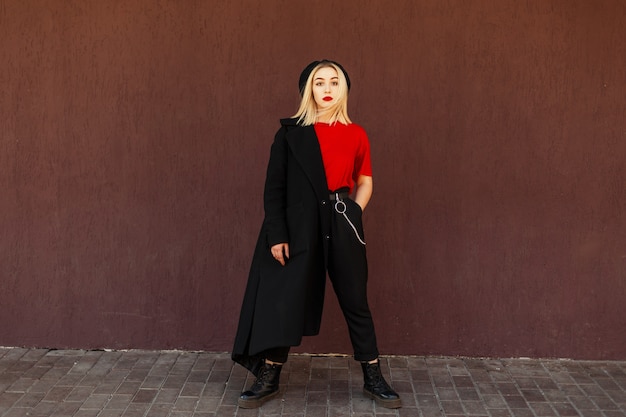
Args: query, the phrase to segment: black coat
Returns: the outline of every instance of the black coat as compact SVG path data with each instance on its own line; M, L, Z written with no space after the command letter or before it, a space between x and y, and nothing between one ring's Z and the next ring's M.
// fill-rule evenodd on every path
M324 167L317 137L313 126L298 126L293 119L283 119L271 148L264 193L265 216L255 249L242 307L232 355L233 359L256 374L260 361L259 353L270 348L300 345L303 336L319 334L324 297L326 274L326 264L331 211ZM274 244L289 243L290 257L282 267L272 256L270 249Z

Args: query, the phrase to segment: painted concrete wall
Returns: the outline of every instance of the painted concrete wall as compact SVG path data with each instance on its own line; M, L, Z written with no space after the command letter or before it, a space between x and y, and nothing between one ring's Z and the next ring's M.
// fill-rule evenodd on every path
M368 130L373 152L375 195L365 215L370 265L370 297L382 353L593 358L626 358L626 64L626 3L622 0L342 1L48 1L4 0L0 10L0 346L108 348L177 348L228 351L231 346L252 251L262 216L262 185L269 147L280 118L294 114L298 103L297 78L302 68L314 59L331 58L343 62L353 81L350 103L352 118ZM332 293L328 294L322 335L307 340L299 351L351 353L346 328Z

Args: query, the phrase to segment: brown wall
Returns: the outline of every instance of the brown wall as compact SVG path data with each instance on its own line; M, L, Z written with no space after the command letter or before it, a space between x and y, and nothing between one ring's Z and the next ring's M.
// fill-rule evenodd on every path
M298 73L309 61L326 57L342 62L352 78L351 116L369 131L375 171L375 196L365 215L371 274L370 297L383 353L594 358L626 358L626 110L626 3L622 0L347 1L343 2L301 1L39 1L7 0L0 3L0 286L0 346L230 349L252 250L262 215L262 183L269 147L279 119L296 111ZM346 329L333 294L329 293L321 337L307 339L300 351L350 353Z

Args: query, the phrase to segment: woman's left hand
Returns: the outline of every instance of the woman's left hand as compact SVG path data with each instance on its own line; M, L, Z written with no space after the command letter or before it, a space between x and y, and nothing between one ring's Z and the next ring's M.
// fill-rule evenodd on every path
M356 186L355 201L361 208L363 212L369 201L373 191L373 181L371 176L360 175L357 180Z

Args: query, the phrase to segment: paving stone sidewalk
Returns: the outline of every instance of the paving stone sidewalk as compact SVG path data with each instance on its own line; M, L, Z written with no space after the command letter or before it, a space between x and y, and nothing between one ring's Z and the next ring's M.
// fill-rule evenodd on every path
M119 416L177 417L242 416L336 417L343 416L409 416L414 417L447 416L532 417L547 416L626 417L626 361L591 361L414 357L382 357L383 372L401 396L404 406L398 410L381 409L362 395L362 376L359 364L347 357L291 356L281 375L282 396L255 410L239 409L235 404L240 391L251 383L251 378L243 368L233 365L227 353L168 351L101 351L0 348L0 417L39 416L110 417Z

